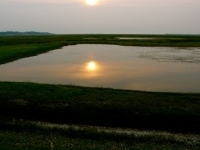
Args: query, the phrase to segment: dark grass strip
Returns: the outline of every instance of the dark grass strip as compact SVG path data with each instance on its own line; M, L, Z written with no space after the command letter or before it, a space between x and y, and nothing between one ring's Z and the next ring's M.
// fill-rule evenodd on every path
M134 134L130 134L113 132L98 131L97 129L77 129L73 127L66 128L50 127L39 125L35 123L29 122L18 121L10 122L2 121L1 119L0 123L1 131L18 132L18 133L23 132L27 133L32 134L36 133L40 135L47 136L52 134L54 135L61 136L74 139L86 139L98 141L110 141L121 142L148 143L153 143L162 145L163 144L178 145L187 147L190 146L200 146L200 143L189 143L186 141L182 140L176 140L173 136L155 135L151 134L149 135L145 135L135 136Z
M143 129L163 130L176 132L189 133L193 133L197 134L200 133L200 94L167 93L147 92L124 90L119 90L99 88L89 88L76 86L58 85L37 84L31 83L0 82L0 114L1 118L11 118L33 120L56 123L79 124L104 126L117 127L123 127Z

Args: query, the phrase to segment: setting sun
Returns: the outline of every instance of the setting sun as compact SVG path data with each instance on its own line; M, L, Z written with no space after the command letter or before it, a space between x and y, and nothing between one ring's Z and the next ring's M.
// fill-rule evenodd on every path
M91 6L96 5L97 1L98 0L86 0L86 4L87 4Z

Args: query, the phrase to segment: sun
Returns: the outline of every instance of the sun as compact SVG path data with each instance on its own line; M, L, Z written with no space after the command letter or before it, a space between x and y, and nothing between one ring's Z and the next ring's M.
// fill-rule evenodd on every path
M91 5L89 6L93 6L97 4L97 0L86 0L86 4Z

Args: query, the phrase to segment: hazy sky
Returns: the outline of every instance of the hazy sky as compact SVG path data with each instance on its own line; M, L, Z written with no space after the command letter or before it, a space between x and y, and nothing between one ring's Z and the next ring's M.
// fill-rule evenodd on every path
M0 31L34 31L49 32L61 34L86 33L113 33L146 34L161 34L170 33L193 34L200 34L200 0L95 0L25 0L0 0ZM94 4L92 6L86 3Z

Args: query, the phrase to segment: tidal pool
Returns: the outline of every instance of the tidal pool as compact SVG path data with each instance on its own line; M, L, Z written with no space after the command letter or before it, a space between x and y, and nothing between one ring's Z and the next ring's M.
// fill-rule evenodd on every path
M200 48L181 49L175 48L147 47L119 46L114 45L80 44L81 45L68 46L47 53L32 57L22 59L6 64L0 65L0 81L22 81L42 83L65 84L69 84L94 87L108 87L122 89L128 89L148 91L180 92L200 92Z

